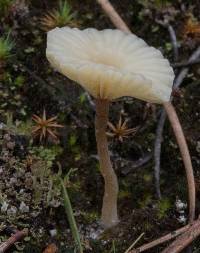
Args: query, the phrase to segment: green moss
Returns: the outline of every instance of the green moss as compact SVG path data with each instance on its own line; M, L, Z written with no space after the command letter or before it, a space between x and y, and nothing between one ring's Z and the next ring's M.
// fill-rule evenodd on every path
M81 212L82 215L84 219L87 224L91 224L93 222L97 221L99 218L99 214L97 212L93 211L89 212Z
M152 195L150 193L146 192L143 197L143 199L139 201L139 204L140 208L144 208L149 204L152 202Z
M127 190L120 190L119 193L118 197L119 199L123 199L126 198L131 197L131 193Z
M143 176L144 181L147 183L148 183L152 182L152 178L153 180L152 174L147 173L146 172Z
M24 85L25 81L25 77L21 75L20 75L16 77L14 81L14 85L17 87L22 87Z
M0 37L0 61L4 61L5 60L11 56L11 50L13 49L14 45L13 41L10 38L9 34L5 37L6 36ZM1 10L1 6L0 8Z
M57 156L61 154L63 150L61 150L63 149L59 146L56 145L49 148L47 148L43 146L36 147L32 147L29 152L30 152L30 154L34 155L40 158L47 163L46 164L46 165L49 169L52 165L52 164L56 157Z
M166 216L167 212L169 211L172 206L170 199L166 198L163 198L162 201L161 199L157 205L158 210L157 215L159 219L161 219Z

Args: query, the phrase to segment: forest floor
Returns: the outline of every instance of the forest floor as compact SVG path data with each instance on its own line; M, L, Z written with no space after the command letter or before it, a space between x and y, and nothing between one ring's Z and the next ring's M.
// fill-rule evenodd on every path
M85 252L105 253L112 252L124 252L143 232L144 234L136 246L144 244L179 228L187 223L188 210L178 211L176 207L177 200L187 204L188 198L186 176L179 150L169 122L165 123L162 146L160 183L162 198L157 199L154 176L154 145L161 106L149 106L144 102L131 98L118 99L111 104L109 121L116 125L121 117L127 121L130 128L138 127L138 131L121 142L118 138L109 138L109 144L113 164L119 180L119 199L118 204L120 223L114 228L98 234L103 191L103 181L99 172L94 127L94 119L95 113L90 99L82 88L52 69L45 56L46 42L46 31L54 26L56 21L49 21L43 17L58 6L58 1L38 1L0 0L0 36L5 37L9 32L9 40L13 41L12 47L6 60L0 59L0 243L10 237L5 228L14 227L20 230L28 227L29 233L24 240L13 245L9 252L40 253L50 244L54 243L60 252L76 252L68 220L64 209L60 181L71 170L70 180L67 187ZM179 45L179 63L187 60L200 43L200 5L198 0L184 1L143 1L113 0L112 2L134 33L145 40L149 44L161 50L170 63L174 63L173 47L168 30L159 23L167 18L175 31ZM191 153L198 196L200 189L200 68L198 63L190 66L189 73L183 82L173 101L180 119ZM67 25L81 28L94 27L98 29L114 28L97 3L91 0L80 1L70 0L72 17ZM31 133L35 123L32 118L35 113L41 118L45 110L47 118L56 117L56 123L64 125L59 130L59 140L52 139L49 134L41 141ZM147 252L153 253L160 252L166 245L166 243ZM194 252L200 252L200 238L194 243ZM197 197L197 214L200 210L200 202ZM176 75L181 68L175 68Z

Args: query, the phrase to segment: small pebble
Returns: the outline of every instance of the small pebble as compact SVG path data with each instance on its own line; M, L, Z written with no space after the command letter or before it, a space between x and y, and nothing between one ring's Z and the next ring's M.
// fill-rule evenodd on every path
M187 219L184 215L180 215L177 220L180 222L178 223L185 224L187 220Z
M55 237L57 234L57 230L56 229L52 229L50 230L49 231L49 232L51 236L51 237Z
M187 208L187 204L183 202L179 199L177 199L175 204L176 206L177 211L180 212L182 210L186 209Z
M29 206L28 206L22 201L20 204L19 211L20 209L21 213L28 213L29 211Z
M4 213L7 211L9 204L5 201L4 201L1 207L1 212Z
M15 215L17 212L17 208L15 206L11 206L7 211L7 214L13 216L11 215Z

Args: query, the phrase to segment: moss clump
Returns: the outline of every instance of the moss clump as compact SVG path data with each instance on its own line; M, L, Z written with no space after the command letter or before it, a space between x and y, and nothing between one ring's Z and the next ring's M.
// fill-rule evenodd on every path
M4 61L11 56L11 50L13 49L14 45L13 41L10 39L9 35L6 37L0 37L0 64L3 60Z
M159 219L161 219L166 216L167 212L169 211L172 206L170 199L166 198L165 198L161 200L160 200L158 204L157 205L158 210L157 214Z

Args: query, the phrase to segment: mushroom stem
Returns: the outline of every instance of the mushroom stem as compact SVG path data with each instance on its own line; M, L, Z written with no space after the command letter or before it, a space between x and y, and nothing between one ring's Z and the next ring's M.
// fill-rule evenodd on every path
M100 171L104 179L105 187L103 199L103 202L101 218L102 225L106 228L111 227L115 225L119 222L117 210L118 183L117 177L112 167L108 148L108 144L107 140L106 131L108 119L109 107L109 100L97 99L96 102L96 114L95 123L96 137L97 147L100 165Z
M163 104L167 114L172 127L180 150L185 168L187 180L188 187L189 203L189 221L190 223L194 220L195 216L195 183L194 176L191 159L190 155L186 141L182 128L175 110L171 102L166 102Z

